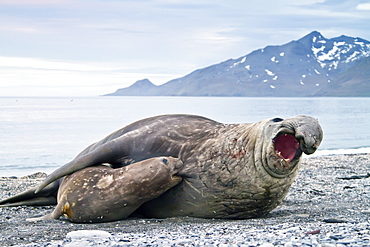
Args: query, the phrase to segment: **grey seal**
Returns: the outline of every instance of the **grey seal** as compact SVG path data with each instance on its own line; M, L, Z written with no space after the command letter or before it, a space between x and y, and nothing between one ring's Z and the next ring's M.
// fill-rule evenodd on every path
M204 218L230 218L239 219L263 216L279 205L286 195L297 174L302 154L312 154L318 149L323 137L323 132L316 118L302 115L286 119L278 118L267 119L253 124L224 124L201 116L185 115L163 115L137 121L109 135L100 141L93 144L80 153L75 159L50 174L38 188L35 192L43 194L52 193L46 186L57 187L58 179L87 167L108 163L113 167L126 166L149 158L161 156L169 156L176 157L183 161L184 165L177 175L183 178L181 182L158 197L143 204L137 211L148 217L157 217L190 216ZM2 200L1 204L23 202L15 197L9 200ZM27 200L37 200L37 194L31 198Z
M89 167L73 173L65 177L60 186L58 192L58 204L52 213L43 217L26 219L29 221L35 221L47 219L57 219L64 214L73 222L82 223L89 223L115 221L123 219L129 216L144 203L157 197L169 189L181 182L182 178L176 175L183 164L179 159L171 157L157 157L138 162L121 168L114 169L110 167L104 166Z

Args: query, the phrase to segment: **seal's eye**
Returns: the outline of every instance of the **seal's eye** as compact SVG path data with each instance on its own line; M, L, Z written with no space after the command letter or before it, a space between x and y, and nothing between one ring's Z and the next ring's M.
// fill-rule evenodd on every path
M279 118L275 118L271 120L274 122L280 122L284 120L285 119Z
M163 157L162 162L167 165L168 163L168 159L164 158Z

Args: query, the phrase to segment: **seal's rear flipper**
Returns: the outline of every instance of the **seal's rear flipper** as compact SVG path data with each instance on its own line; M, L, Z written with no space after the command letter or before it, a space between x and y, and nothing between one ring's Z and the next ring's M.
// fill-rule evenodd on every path
M27 218L26 221L31 222L36 222L44 220L53 219L55 219L51 217L51 214L49 214L44 216L39 217Z
M48 186L46 187L37 194L35 194L35 189L31 189L6 199L0 200L0 207L24 206L39 206L56 205L57 203L57 199L56 199L59 186L59 179Z
M53 211L53 212L44 216L39 217L27 218L26 221L31 222L36 222L44 220L59 219L61 215L65 212L61 211L63 210L63 204L61 203L57 205Z
M7 203L0 204L0 207L6 207L25 206L44 206L55 205L57 204L57 200L56 197L50 196L48 197L37 197L30 199L17 202ZM2 200L5 201L7 200Z

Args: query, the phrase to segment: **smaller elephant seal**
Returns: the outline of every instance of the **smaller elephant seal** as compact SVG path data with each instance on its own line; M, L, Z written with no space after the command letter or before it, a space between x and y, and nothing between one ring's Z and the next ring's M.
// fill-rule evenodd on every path
M176 175L183 165L182 161L176 158L170 157L155 157L117 169L106 166L101 166L89 167L74 173L66 177L61 184L58 194L58 203L54 211L50 214L42 217L26 219L29 221L35 221L47 219L56 219L65 214L72 222L83 223L106 222L120 220L126 218L144 203L157 197L176 185L181 182L182 178Z

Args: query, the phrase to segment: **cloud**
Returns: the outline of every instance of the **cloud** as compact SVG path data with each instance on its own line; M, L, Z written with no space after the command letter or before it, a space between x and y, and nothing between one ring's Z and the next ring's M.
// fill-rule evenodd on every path
M24 33L33 34L42 33L41 31L33 27L28 26L24 26L10 25L5 24L0 26L0 31L10 32L17 33Z
M151 72L150 66L143 67L147 65L135 66L127 64L83 62L59 61L36 58L8 57L0 56L0 81L2 82L0 86L0 96L59 96L63 95L78 96L86 96L99 95L112 92L119 88L126 87L130 85L138 79L149 78L154 82L158 81L162 83L176 77L176 75L156 72Z
M120 69L121 67L117 65L115 66L104 64L95 63L89 62L91 63L85 63L69 62L48 60L44 59L32 58L12 57L8 57L0 56L0 67L12 67L32 69L54 70L75 71L87 72L88 71L112 71Z
M114 85L118 88L129 85L136 81L147 77L156 84L164 83L171 79L186 75L194 70L232 58L236 58L268 45L279 45L301 37L314 30L322 32L327 38L343 35L341 34L369 39L368 29L369 17L367 11L358 11L369 8L364 0L292 0L276 1L272 0L250 1L236 0L231 3L221 0L142 0L138 1L122 0L96 0L92 1L74 0L0 0L0 34L1 38L0 43L0 81L9 85L31 83L46 85L50 88L55 88L58 82L62 87L80 84L87 87L94 86L94 94L104 93L104 88ZM101 85L102 92L96 92L97 84ZM0 94L4 95L4 88L0 88ZM73 92L81 87L74 87Z
M49 5L62 4L66 4L71 2L71 0L0 0L0 5Z
M356 8L358 10L370 10L370 3L361 3L363 4L358 4Z

